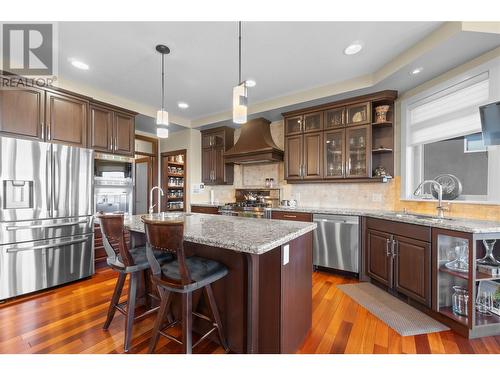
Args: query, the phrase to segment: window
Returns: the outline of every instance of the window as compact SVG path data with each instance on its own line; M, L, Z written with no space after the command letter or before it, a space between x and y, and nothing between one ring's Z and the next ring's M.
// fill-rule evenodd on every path
M500 59L496 59L487 66L482 66L461 76L442 84L438 85L405 100L401 104L402 162L401 166L402 184L401 199L422 199L433 198L429 191L424 192L423 196L416 197L412 194L421 181L433 179L442 174L451 174L457 177L462 185L462 193L456 200L469 201L500 202L500 146L484 146L482 140L479 106L498 100L500 96Z

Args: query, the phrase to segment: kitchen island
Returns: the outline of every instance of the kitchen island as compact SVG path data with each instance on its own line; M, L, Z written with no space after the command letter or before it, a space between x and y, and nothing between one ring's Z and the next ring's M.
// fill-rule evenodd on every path
M184 234L184 245L187 255L196 255L219 261L229 269L228 275L214 284L213 289L230 349L236 353L293 353L300 347L311 327L312 313L312 233L317 225L312 223L271 220L257 220L249 218L201 214L154 214L154 218L182 217L185 223ZM144 226L140 214L126 219L125 226L130 232L133 245L138 246L145 242ZM198 294L193 296L193 306L198 305L199 310L206 312L203 299ZM195 321L195 331L205 331L204 321ZM175 316L177 307L174 303L173 308Z

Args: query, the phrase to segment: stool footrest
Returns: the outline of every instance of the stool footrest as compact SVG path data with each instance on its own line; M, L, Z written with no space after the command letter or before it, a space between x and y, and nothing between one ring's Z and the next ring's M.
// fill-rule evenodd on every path
M159 332L162 336L166 337L166 338L171 340L177 342L177 343L182 345L182 341L181 341L177 338L165 332L161 331Z
M194 344L193 344L192 348L194 348L205 339L217 329L217 327L215 326L207 332Z

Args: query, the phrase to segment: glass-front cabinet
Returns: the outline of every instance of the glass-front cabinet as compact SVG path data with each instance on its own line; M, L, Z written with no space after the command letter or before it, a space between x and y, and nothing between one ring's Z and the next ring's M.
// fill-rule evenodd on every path
M370 103L362 103L360 104L356 104L346 107L346 117L345 122L347 126L354 125L358 125L371 123L371 116Z
M371 134L371 125L365 125L357 127L346 128L346 177L350 178L371 177L371 168L370 164L371 156L370 142Z
M324 164L324 178L343 178L345 169L345 130L341 129L339 130L332 130L324 133L324 155L325 159Z
M302 126L303 116L296 116L288 118L285 121L285 134L287 135L291 135L300 134L302 131Z
M325 111L325 119L324 128L326 129L339 128L344 126L345 108L346 107L339 107L341 108L336 108Z
M434 289L433 309L460 325L464 335L470 338L500 334L500 233L466 233L434 228L433 237L434 260L436 275Z
M303 119L304 123L303 130L306 134L308 132L312 132L321 131L323 128L323 123L322 112L315 112L317 113L313 113L305 114Z

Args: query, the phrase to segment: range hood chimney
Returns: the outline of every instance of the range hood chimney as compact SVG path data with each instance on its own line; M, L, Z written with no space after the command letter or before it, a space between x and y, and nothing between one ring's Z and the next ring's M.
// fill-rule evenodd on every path
M272 162L278 162L283 160L283 151L277 147L272 138L270 128L270 121L264 118L258 118L249 121L242 126L240 136L236 143L232 148L225 152L224 157L225 162L230 163L243 164Z

